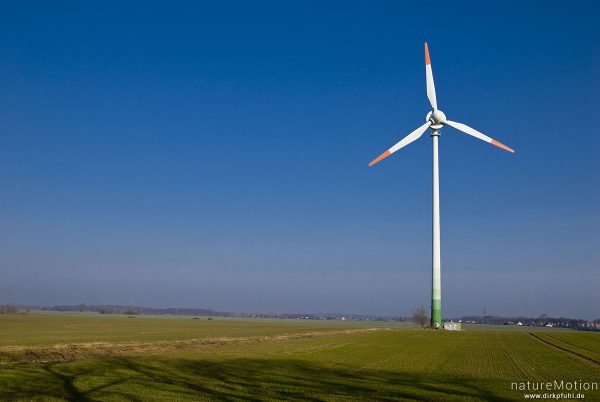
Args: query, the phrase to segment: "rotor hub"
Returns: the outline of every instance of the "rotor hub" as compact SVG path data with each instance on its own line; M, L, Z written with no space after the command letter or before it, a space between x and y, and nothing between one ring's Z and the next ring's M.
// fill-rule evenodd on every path
M431 128L437 130L443 127L443 126L446 122L446 117L444 113L440 110L436 109L428 113L426 117L426 122L431 122Z

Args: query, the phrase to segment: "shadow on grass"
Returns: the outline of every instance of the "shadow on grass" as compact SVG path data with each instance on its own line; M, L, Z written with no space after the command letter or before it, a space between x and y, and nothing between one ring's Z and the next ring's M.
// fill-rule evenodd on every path
M279 359L226 359L220 361L164 358L155 357L142 359L120 358L49 364L16 365L0 369L0 400L28 399L61 399L77 401L118 400L144 401L149 400L192 400L207 399L224 401L291 400L321 401L334 399L367 400L398 400L405 399L428 400L469 399L502 401L507 399L483 387L480 380L469 378L416 375L409 373L367 369L354 371L344 367L331 367L301 360Z

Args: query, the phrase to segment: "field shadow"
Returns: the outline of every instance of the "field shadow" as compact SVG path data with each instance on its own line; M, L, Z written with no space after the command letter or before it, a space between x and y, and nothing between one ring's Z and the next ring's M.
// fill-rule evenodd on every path
M384 401L399 400L469 400L502 401L509 400L482 386L479 379L433 375L416 375L411 373L369 369L351 370L346 367L329 367L313 362L291 359L227 359L219 361L165 358L161 357L139 359L117 358L39 365L17 365L0 370L0 398L4 400L25 399L60 399L76 401L127 400L131 401L156 400L209 400L232 401L287 400L320 401L335 399ZM7 375L7 370L13 371Z

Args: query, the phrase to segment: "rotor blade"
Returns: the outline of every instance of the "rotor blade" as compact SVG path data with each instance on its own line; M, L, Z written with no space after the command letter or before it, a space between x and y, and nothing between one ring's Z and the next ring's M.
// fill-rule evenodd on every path
M504 149L512 153L516 152L509 147L495 140L472 128L464 124L452 121L447 120L445 123L456 129L470 135L487 142Z
M433 76L430 59L427 42L424 46L425 48L425 53L426 73L426 77L427 95L431 105L435 111L437 109L437 104L436 95Z
M427 122L402 139L402 140L397 143L392 147L383 153L371 162L369 164L370 167L398 150L403 147L407 145L421 137L421 136L427 129L431 124L431 122Z

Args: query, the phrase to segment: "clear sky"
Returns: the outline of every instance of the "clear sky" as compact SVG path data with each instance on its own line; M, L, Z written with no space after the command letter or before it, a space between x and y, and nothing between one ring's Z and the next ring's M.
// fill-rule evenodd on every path
M445 317L465 314L558 315L600 319L600 159L599 155L600 35L598 29L599 2L400 2L396 1L282 2L36 2L2 2L0 32L0 303L44 304L101 303L200 307L239 312L344 312L407 315L419 303L429 306L431 279L431 141L428 135L369 169L367 163L424 122L429 106L426 95L423 43L428 40L439 106L450 119L466 123L517 150L514 155L447 127L440 137L442 245L442 302Z

